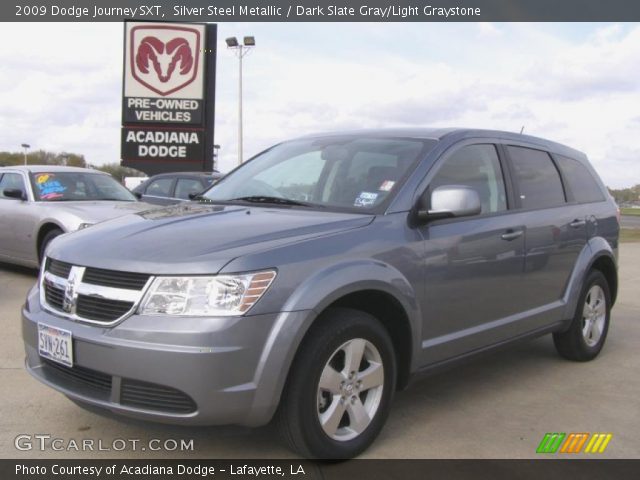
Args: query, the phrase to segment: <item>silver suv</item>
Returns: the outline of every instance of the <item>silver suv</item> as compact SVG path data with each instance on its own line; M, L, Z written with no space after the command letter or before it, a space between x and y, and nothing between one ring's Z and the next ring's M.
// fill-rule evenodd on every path
M206 191L199 201L121 217L55 240L49 247L37 285L30 291L22 314L28 372L81 405L96 407L127 416L169 423L263 425L275 418L289 444L304 456L324 458L354 457L370 445L384 425L395 390L404 388L410 379L455 361L521 339L551 333L561 356L578 362L593 359L603 347L617 290L618 219L615 205L583 153L555 143L523 135L480 130L403 130L326 134L284 142L256 156Z

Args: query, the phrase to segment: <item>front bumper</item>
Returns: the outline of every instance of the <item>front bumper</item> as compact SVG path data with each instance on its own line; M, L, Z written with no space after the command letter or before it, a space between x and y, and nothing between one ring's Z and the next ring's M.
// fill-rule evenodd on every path
M183 318L133 315L114 327L106 328L72 321L40 309L36 287L30 292L22 312L22 327L26 353L26 369L37 379L77 401L106 409L115 413L141 419L188 425L211 425L234 424L255 426L267 423L275 412L288 370L299 341L311 316L311 311L286 312L242 317L214 318ZM72 331L75 367L71 370L45 361L38 355L37 340L37 322Z

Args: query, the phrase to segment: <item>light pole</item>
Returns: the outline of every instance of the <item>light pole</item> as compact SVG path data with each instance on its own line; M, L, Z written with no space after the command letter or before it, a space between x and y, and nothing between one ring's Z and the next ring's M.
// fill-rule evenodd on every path
M24 164L26 167L27 163L27 151L30 147L30 145L25 143L24 143L20 145L22 146L20 147L24 148Z
M214 144L213 147L214 152L213 155L213 170L215 173L216 169L216 165L218 160L219 154L220 145L216 144Z
M243 160L243 120L242 113L243 109L242 102L242 60L251 48L255 47L255 38L252 36L245 36L243 39L243 44L240 44L236 37L231 37L226 39L227 48L234 50L239 60L239 92L238 115L239 119L238 122L238 164L242 164Z

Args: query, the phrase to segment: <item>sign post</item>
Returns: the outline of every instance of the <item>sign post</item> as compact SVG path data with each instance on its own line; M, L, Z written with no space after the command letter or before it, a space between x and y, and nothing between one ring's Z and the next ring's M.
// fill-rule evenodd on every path
M172 171L212 171L214 150L215 84L217 26L212 24L194 24L143 22L125 22L124 66L121 145L122 165L143 171L149 175Z

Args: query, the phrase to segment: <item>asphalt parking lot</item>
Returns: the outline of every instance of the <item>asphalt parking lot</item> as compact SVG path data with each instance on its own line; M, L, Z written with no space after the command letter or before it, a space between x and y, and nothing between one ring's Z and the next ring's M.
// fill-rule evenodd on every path
M536 458L535 450L546 432L604 432L614 434L607 450L598 458L640 458L640 294L640 242L621 245L620 289L606 346L598 359L586 364L568 362L557 356L549 336L474 360L470 363L429 378L398 394L388 422L381 435L364 456L372 458ZM277 441L275 432L269 427L254 430L234 427L186 428L135 422L99 416L80 409L64 397L32 379L24 370L19 312L24 296L36 278L36 271L0 264L0 384L2 388L0 407L0 458L288 458L292 454ZM43 434L62 439L63 451L17 450L14 438L23 435ZM149 451L149 439L160 439L152 445L156 448L166 440L193 440L193 451ZM66 449L71 439L78 442L89 438L104 448L121 447L115 440L126 439L127 447L121 451ZM130 439L140 439L134 452Z

